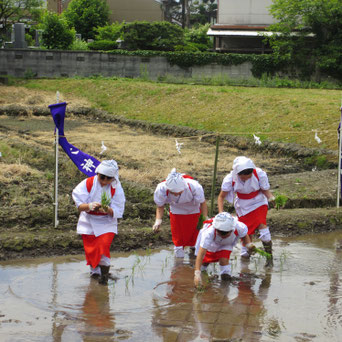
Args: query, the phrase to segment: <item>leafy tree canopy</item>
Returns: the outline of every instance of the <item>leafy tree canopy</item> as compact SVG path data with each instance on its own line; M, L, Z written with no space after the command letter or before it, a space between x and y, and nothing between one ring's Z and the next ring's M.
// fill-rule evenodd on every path
M0 21L3 26L0 30L1 34L4 35L10 30L12 24L20 22L24 18L29 18L35 21L40 16L43 0L0 0Z
M57 14L51 12L47 12L44 16L40 28L43 30L42 37L41 36L43 46L49 49L61 49L65 50L69 49L73 42L75 38L75 32L73 29L69 29L68 25L65 19Z
M321 70L327 74L342 79L342 4L341 0L274 0L270 8L270 12L278 22L273 25L269 29L282 34L272 36L270 43L276 56L281 60L287 60L302 70L303 74L309 77L315 71L318 78Z
M68 22L70 26L75 28L76 32L82 35L82 39L86 40L89 39L94 39L96 34L96 28L99 27L106 26L109 22L109 17L110 11L107 2L104 0L72 0L69 4L67 9L63 13Z

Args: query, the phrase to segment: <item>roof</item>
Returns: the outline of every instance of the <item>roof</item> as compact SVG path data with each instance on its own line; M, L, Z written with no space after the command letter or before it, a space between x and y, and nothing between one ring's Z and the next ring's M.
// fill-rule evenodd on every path
M237 36L254 37L266 35L269 36L273 35L274 33L269 31L265 31L239 30L214 30L210 28L209 29L206 35L213 36Z

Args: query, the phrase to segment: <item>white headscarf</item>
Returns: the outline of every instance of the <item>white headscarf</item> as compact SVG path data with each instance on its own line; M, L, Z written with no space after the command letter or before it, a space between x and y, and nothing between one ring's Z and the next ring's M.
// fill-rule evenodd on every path
M227 232L236 230L235 229L236 223L236 221L229 213L225 212L221 212L214 217L213 222L213 226L215 229Z
M114 177L117 182L119 179L119 170L117 162L114 160L103 160L98 166L95 171L95 173L98 173L104 175L108 177Z
M175 168L171 170L171 171L167 177L166 180L166 186L169 191L177 193L182 191L185 190L186 186L186 183L181 173L176 172L176 170Z
M255 169L255 166L252 160L244 156L238 156L240 157L236 157L233 162L233 176L235 176L240 172L246 169Z

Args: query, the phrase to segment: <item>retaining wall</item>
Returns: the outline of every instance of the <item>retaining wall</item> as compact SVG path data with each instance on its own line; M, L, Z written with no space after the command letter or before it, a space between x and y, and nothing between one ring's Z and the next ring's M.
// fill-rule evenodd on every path
M113 76L134 78L139 77L146 77L153 80L164 77L169 76L178 78L225 77L232 79L247 79L252 77L251 69L252 65L248 62L238 65L226 66L213 64L197 67L182 68L176 65L170 65L165 57L151 57L129 56L118 55L107 53L87 51L66 51L44 50L22 49L0 49L0 76L12 76L17 77L34 76L39 78L48 77L69 77L78 76L87 77L95 75L100 75L105 77L109 77Z

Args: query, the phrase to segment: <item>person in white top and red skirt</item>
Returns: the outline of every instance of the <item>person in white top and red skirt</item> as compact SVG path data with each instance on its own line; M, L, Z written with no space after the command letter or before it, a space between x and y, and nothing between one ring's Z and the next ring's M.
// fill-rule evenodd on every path
M170 219L172 238L174 244L175 256L178 258L184 258L184 247L189 246L194 248L198 232L197 226L201 214L207 218L208 211L203 189L199 182L195 180L190 176L182 174L173 169L168 176L166 180L158 184L154 193L154 200L157 206L156 213L156 220L153 229L155 232L159 231L162 221L165 205L170 205Z
M84 180L76 186L72 193L73 199L80 213L77 228L77 233L82 235L87 265L90 265L90 273L93 278L99 278L99 283L106 285L108 282L110 263L110 247L117 230L118 219L123 217L125 205L125 196L119 179L118 166L115 160L105 160L99 164L95 171L97 175ZM108 206L102 207L101 200L104 193L110 202Z
M244 156L236 157L233 163L233 169L223 180L220 193L218 197L218 208L219 212L223 212L224 208L224 199L233 204L239 220L247 225L248 229L248 235L252 238L256 230L259 230L259 236L263 244L265 251L272 255L272 244L270 231L266 220L268 209L268 203L274 201L274 197L270 191L270 186L266 172L255 166L252 160ZM249 254L243 242L240 256L248 258ZM273 266L273 259L268 257L266 265Z
M196 287L202 284L201 272L206 271L208 264L215 262L219 262L220 268L220 275L222 280L231 280L231 267L229 263L230 256L233 249L240 238L243 241L250 252L252 254L255 247L251 242L248 233L248 227L243 223L238 221L237 218L233 217L227 212L221 212L212 219L205 221L202 229L201 229L196 242L196 257L194 282Z

